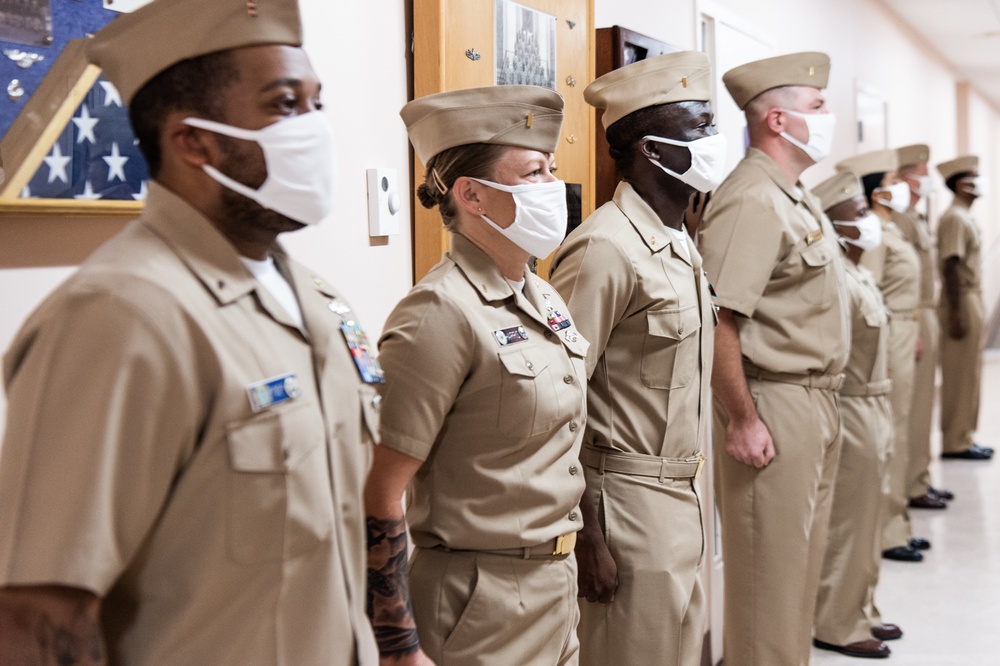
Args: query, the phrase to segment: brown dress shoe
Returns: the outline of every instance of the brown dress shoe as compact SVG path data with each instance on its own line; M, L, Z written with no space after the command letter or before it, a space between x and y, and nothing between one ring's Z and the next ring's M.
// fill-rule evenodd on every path
M871 628L871 633L874 638L884 641L898 639L902 637L903 633L901 629L898 625L888 623L884 623L875 626Z
M836 645L824 642L814 638L813 645L818 648L837 652L849 656L863 658L885 658L889 656L891 651L885 643L879 640L874 638L856 642L841 646Z
M908 504L909 508L920 509L946 509L948 506L945 500L928 492L920 496L909 498Z

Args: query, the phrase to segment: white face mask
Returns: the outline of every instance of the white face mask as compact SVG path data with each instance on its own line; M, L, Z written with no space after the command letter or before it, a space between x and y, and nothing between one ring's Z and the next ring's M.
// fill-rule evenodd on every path
M911 188L914 194L920 197L928 197L932 192L932 183L930 175L924 175L922 176L910 176L919 183L915 189Z
M565 237L568 216L565 183L560 180L543 183L534 183L511 186L496 183L476 178L471 179L494 189L512 194L514 199L516 209L514 222L506 228L502 228L484 215L480 215L488 224L521 249L538 258L545 258L556 249Z
M977 176L965 179L965 180L973 185L973 187L969 193L976 197L983 197L986 193L986 179L982 176Z
M841 236L840 239L847 243L854 245L866 251L876 249L882 242L882 225L880 220L874 213L870 212L863 217L854 221L832 221L836 225L859 228L860 234L859 239L853 239Z
M202 166L205 172L222 185L253 200L262 206L307 225L317 224L332 211L335 181L334 146L333 136L329 124L321 112L314 111L280 121L258 130L250 130L231 126L200 118L187 118L184 122L189 125L235 138L253 141L259 144L263 152L267 171L266 181L256 190L234 180L210 165Z
M673 177L701 192L708 192L713 190L723 181L725 174L725 162L727 146L726 137L721 133L687 142L649 135L642 139L687 148L691 156L691 165L683 174L679 174L669 169L656 159L648 158L652 163Z
M909 208L910 202L910 189L908 184L904 182L900 182L891 186L876 188L872 193L885 192L890 193L891 197L888 201L882 199L882 203L897 212L904 212Z
M804 119L809 133L808 141L804 143L796 139L786 132L782 132L780 135L795 146L801 149L815 162L819 162L830 154L834 137L834 131L836 123L836 118L832 113L818 114L806 114L787 109L781 109L786 113Z

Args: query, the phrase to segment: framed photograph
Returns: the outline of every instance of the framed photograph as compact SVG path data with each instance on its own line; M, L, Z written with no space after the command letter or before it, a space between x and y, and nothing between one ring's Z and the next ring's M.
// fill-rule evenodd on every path
M495 85L534 85L557 89L556 78L556 17L509 0L495 0Z

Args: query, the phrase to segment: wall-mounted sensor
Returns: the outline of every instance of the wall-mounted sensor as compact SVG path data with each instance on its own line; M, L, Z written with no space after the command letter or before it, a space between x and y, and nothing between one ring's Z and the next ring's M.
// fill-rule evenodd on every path
M398 234L400 226L399 213L401 206L398 191L396 170L391 168L373 168L367 170L369 218L370 236L385 236Z

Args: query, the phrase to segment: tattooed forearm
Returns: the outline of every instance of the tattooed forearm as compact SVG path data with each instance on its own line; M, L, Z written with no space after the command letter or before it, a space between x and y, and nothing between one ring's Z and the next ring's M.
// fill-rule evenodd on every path
M98 666L105 664L106 656L99 620L99 607L96 597L79 590L51 587L0 588L0 659L0 663L30 666Z
M407 541L404 519L379 519L369 516L367 520L368 567L367 572L368 589L367 596L367 608L382 657L397 656L416 653L420 647L412 612L408 587Z

